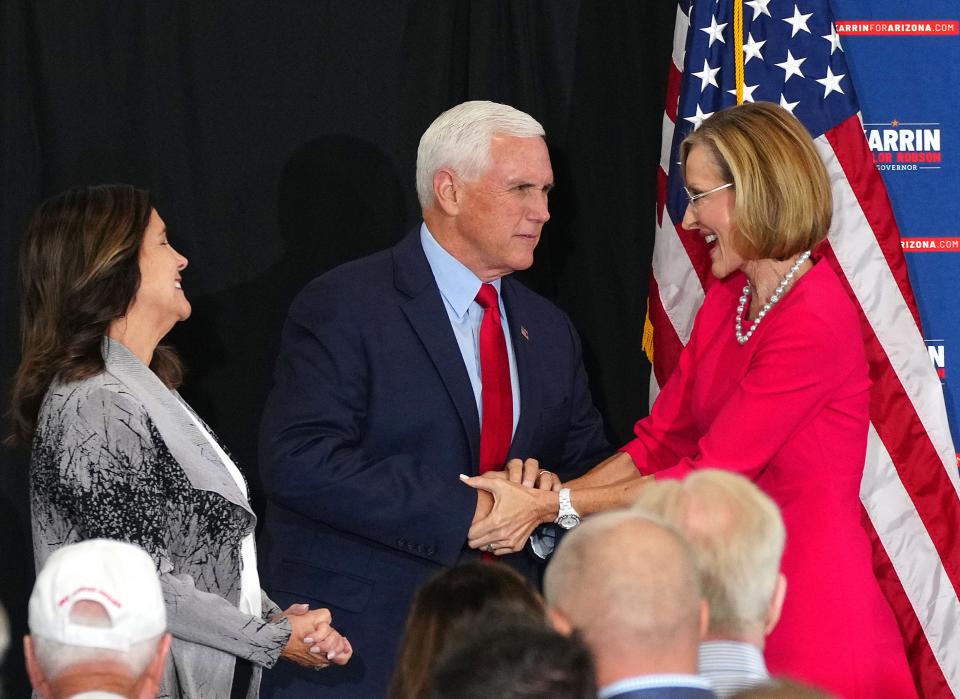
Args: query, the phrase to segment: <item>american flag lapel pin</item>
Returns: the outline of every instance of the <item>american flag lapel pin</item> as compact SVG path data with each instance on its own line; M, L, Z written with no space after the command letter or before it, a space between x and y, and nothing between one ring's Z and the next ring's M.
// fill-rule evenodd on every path
M521 325L520 329L522 337L526 340L529 341L529 333L527 329L522 325Z

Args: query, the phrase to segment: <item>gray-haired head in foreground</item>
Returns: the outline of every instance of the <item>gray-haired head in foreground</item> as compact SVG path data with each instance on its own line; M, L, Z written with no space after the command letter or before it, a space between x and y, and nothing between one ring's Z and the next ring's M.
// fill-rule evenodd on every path
M701 597L697 571L687 543L675 529L657 518L626 510L619 510L590 517L564 538L546 570L544 591L549 606L558 611L580 632L591 647L631 649L653 655L679 649L696 651L700 636Z
M786 535L784 525L779 509L772 499L745 477L721 469L703 469L690 475L682 481L656 481L642 491L634 506L637 511L658 516L679 529L689 543L700 570L703 593L710 606L710 632L724 636L733 635L765 625L777 584Z
M525 138L546 136L542 125L529 115L511 106L489 101L469 101L460 104L440 114L426 130L421 138L417 152L416 182L418 198L422 208L427 209L434 204L433 176L440 168L449 168L465 181L474 181L490 167L490 145L495 134Z

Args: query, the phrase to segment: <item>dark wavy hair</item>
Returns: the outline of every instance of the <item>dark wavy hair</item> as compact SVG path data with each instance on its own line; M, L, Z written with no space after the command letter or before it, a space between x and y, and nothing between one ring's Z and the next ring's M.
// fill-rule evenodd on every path
M597 695L594 663L590 650L577 633L564 637L545 622L535 623L520 619L505 619L501 617L475 625L443 652L437 660L429 691L422 699L542 699L595 699Z
M43 397L54 379L70 381L93 377L105 369L100 346L112 321L125 315L140 285L139 254L153 208L150 192L123 184L74 188L48 199L34 212L21 247L19 277L21 301L21 360L14 379L10 413L13 431L8 443L25 444L32 438ZM180 361L172 348L160 345L153 354L150 368L171 388L179 387L184 373Z
M418 590L409 613L396 668L389 691L389 699L423 699L429 690L429 682L438 658L447 646L472 625L489 623L492 618L507 617L545 623L546 613L543 600L528 582L510 567L498 562L476 562L453 567L436 575Z

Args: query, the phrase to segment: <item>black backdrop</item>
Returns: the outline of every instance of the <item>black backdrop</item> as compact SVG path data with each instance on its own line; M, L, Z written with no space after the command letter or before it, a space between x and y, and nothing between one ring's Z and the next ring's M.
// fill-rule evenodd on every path
M40 200L71 185L123 181L153 189L175 245L191 259L183 281L195 314L169 336L191 368L183 393L228 444L251 482L257 511L262 511L255 463L256 430L286 307L304 282L341 262L392 244L419 219L413 181L418 136L439 112L468 98L509 102L540 119L547 131L557 184L535 266L519 277L569 312L581 333L594 396L613 440L625 441L634 419L646 413L648 371L640 343L654 226L654 198L660 127L676 0L339 0L196 2L3 0L0 4L0 171L0 391L5 404L18 357L16 255L25 221ZM33 574L24 452L2 447L0 454L0 597L12 616L14 645L5 667L8 696L26 696L19 643Z

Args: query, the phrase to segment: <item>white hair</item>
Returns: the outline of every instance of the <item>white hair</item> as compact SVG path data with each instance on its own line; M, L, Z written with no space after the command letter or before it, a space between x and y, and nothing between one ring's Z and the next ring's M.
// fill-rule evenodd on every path
M660 516L680 530L689 543L700 572L703 593L710 606L710 631L722 635L735 634L764 623L776 588L786 534L779 507L746 477L719 469L703 469L690 475L682 481L656 481L643 490L634 506L635 510Z
M426 130L420 140L417 154L416 183L419 202L425 210L434 204L433 177L440 168L450 168L465 181L474 181L490 167L490 145L494 136L501 135L525 138L546 136L542 125L529 115L508 105L487 101L468 101L455 106L439 115Z
M53 680L70 667L83 663L96 662L113 662L129 668L131 675L135 677L141 675L156 656L158 645L162 638L163 634L131 644L126 652L109 649L73 645L31 634L37 663L47 680ZM97 602L85 600L77 604L71 612L70 618L73 624L95 627L109 627L111 623L109 613Z

